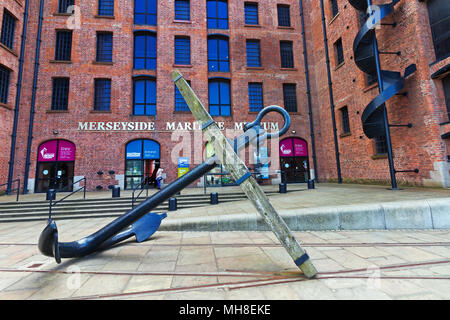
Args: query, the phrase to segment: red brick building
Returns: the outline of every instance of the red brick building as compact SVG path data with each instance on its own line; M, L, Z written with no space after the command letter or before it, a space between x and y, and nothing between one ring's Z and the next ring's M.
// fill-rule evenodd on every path
M104 190L113 184L130 189L147 176L153 178L158 165L165 169L166 184L177 178L179 157L188 158L190 168L201 162L206 153L206 146L192 117L169 74L178 68L227 135L242 134L242 123L253 121L262 106L279 105L289 110L292 124L285 140L269 142L266 149L271 160L266 183L278 183L280 164L291 182L305 182L311 178L326 181L338 180L338 170L344 182L389 182L389 166L381 141L377 149L374 140L366 137L361 126L361 116L366 106L378 93L376 84L367 85L366 75L354 64L353 42L361 26L360 14L347 0L335 1L323 0L323 16L320 1L302 0L253 0L249 1L223 0L167 0L0 0L0 21L6 9L14 18L14 48L0 43L0 65L9 71L9 82L1 81L9 98L0 104L1 138L0 183L19 178L28 192L43 192L50 186L70 191L74 182L84 177L90 190ZM383 55L380 60L384 69L398 71L415 62L418 70L404 82L408 96L396 96L385 103L392 124L413 123L413 128L396 127L391 129L392 145L396 170L419 168L419 173L398 173L398 182L419 185L449 186L449 128L448 101L450 92L445 90L450 52L437 56L432 32L433 22L428 13L429 3L403 0L395 5L395 10L389 19L396 22L396 27L384 26L375 32L382 51L401 51L401 55ZM264 120L267 130L275 130L283 125L282 117L270 114ZM209 183L231 183L228 176L208 177ZM246 162L254 166L253 149L246 153ZM25 40L22 71L20 65L21 38ZM330 74L327 73L326 40L328 46ZM20 95L16 89L20 73L22 77ZM332 112L338 134L334 140ZM22 25L26 22L28 27L22 33ZM11 27L2 27L8 35ZM203 178L195 185L202 186Z

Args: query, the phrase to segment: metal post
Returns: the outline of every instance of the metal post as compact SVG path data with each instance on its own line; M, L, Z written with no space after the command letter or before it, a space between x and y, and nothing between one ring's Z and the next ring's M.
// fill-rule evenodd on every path
M396 178L395 173L395 168L393 158L392 145L391 141L389 124L387 110L385 104L383 106L383 120L385 129L386 141L387 145L390 174L392 190L398 190ZM374 34L373 41L373 46L377 72L379 91L381 94L384 90L384 88L382 76L380 62L378 47L376 36ZM375 13L372 9L372 0L367 0L368 6L368 15L372 15Z

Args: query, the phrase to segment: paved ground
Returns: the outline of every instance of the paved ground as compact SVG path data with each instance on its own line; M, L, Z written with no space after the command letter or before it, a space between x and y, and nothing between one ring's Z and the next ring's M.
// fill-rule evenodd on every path
M173 300L178 299L199 300L216 299L220 300L241 299L275 300L302 299L450 299L450 230L362 231L294 232L295 237L302 243L319 272L317 279L307 280L299 273L288 255L271 232L157 232L149 241L139 244L132 241L109 250L80 259L66 259L58 266L52 258L42 256L37 249L37 239L44 226L42 222L26 222L22 223L5 223L0 225L0 299L158 299ZM60 241L73 241L90 234L111 220L106 219L58 221Z

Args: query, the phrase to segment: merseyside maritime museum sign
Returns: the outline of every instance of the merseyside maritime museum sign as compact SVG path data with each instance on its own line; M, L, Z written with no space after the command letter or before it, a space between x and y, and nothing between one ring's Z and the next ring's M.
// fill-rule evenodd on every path
M157 128L154 122L78 122L78 130L87 132L90 131L158 131L188 131L201 130L201 124L198 122L166 122L164 128ZM279 127L278 122L262 122L261 124L264 130L269 131L278 131ZM228 129L243 130L243 127L246 122L234 122L234 127ZM218 127L222 130L225 130L225 122L217 122Z

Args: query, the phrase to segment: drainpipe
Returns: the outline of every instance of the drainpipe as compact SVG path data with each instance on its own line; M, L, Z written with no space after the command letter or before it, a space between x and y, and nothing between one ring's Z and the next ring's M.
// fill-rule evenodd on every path
M342 179L340 163L339 147L338 142L336 124L333 93L331 77L330 64L328 48L328 42L327 38L325 17L323 0L320 0L322 20L323 35L326 59L327 72L328 80L329 93L330 105L332 121L334 140L336 161L337 169L338 183L342 183Z
M32 141L33 127L35 108L36 93L39 64L40 49L41 39L41 35L43 16L44 0L41 0L40 5L39 17L38 22L38 27L36 43L35 60L33 81L32 94L30 112L28 136L27 148L24 177L23 194L28 194L28 181L30 161L31 147Z
M318 182L318 172L316 158L315 138L314 129L311 98L310 86L309 75L308 62L307 47L305 31L304 18L303 1L299 0L302 31L303 47L303 52L305 68L306 83L307 89L307 95L309 112L310 128L311 141L312 153L314 169L314 180Z
M14 113L13 124L13 128L11 138L11 147L8 178L7 185L7 194L10 194L12 185L14 167L15 155L15 151L17 132L18 120L20 105L20 101L22 84L22 80L24 59L24 54L26 42L26 36L28 17L29 4L29 0L26 0L25 4L24 13L22 36L21 42L21 46L19 60L19 65L17 85L15 106Z

